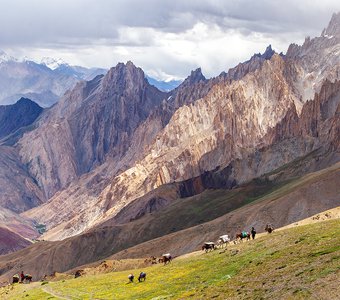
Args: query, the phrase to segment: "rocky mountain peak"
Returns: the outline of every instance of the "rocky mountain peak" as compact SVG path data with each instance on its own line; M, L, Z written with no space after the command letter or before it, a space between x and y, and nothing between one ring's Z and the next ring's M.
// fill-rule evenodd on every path
M271 57L275 54L275 52L272 48L270 44L266 49L265 52L260 56L265 59L267 60L272 58Z
M271 58L275 53L275 51L273 50L271 45L268 45L264 53L262 54L260 53L254 54L250 60L250 61L257 57L260 58L267 60L271 59Z
M331 37L336 36L340 36L340 12L333 14L331 19L328 25L328 27L323 30L322 35L323 36L331 38Z
M109 87L114 85L117 88L123 88L123 89L127 87L132 89L134 86L139 87L143 86L146 82L145 75L142 69L135 66L130 60L126 64L122 63L118 63L115 67L111 68L105 76L103 80L103 86Z
M197 68L196 70L192 70L190 75L185 79L182 85L191 85L197 83L201 81L205 81L206 79L204 75L202 73L201 68Z
M264 53L256 53L248 60L242 63L240 63L235 67L228 70L228 73L222 72L220 76L222 78L224 78L234 80L238 80L243 77L247 74L256 70L260 68L264 61L269 60L271 59L276 52L272 49L271 45L268 45Z

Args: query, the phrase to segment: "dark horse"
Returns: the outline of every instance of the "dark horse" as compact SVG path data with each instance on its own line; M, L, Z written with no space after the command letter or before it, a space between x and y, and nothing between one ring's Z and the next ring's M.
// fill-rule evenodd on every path
M161 263L163 262L165 266L167 263L170 263L172 259L171 255L168 253L169 254L165 254L161 256L163 257L159 258L158 262Z
M245 238L248 240L250 240L250 233L248 232L247 231L244 235L244 232L240 232L242 233L237 233L236 236L236 240L240 239L241 241Z
M205 250L205 252L211 251L216 249L215 243L211 242L207 242L202 246L202 250Z
M269 232L267 233L272 233L274 231L274 227L272 225L268 224L267 224L265 228L265 231Z
M143 279L144 282L146 279L146 273L145 272L141 272L138 278L138 280L140 283Z

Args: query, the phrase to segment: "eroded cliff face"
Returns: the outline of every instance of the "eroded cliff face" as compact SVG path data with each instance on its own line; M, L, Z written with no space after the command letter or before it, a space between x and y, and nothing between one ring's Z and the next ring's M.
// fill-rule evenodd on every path
M333 15L328 27L324 30L321 36L313 38L307 37L303 45L299 46L295 44L291 44L287 51L286 58L287 62L291 63L291 67L287 74L291 84L301 96L301 100L303 103L314 98L314 93L319 92L324 80L327 79L333 82L340 78L340 13L334 14Z
M14 212L19 213L39 205L43 203L45 199L43 194L32 177L30 177L27 169L22 164L18 157L19 156L16 150L10 147L0 145L0 184L1 188L0 199L0 211L4 208L10 209Z
M267 54L254 56L251 60L230 71L230 75L222 74L216 78L207 81L198 69L172 93L166 95L149 88L142 79L142 74L129 66L119 65L102 79L88 83L81 83L81 87L69 93L55 110L59 112L58 120L65 120L55 124L62 124L63 128L60 133L51 128L52 120L46 128L46 141L39 155L43 160L43 168L27 154L30 147L29 139L36 138L41 143L41 128L20 141L21 154L30 165L30 171L37 176L46 193L52 194L59 189L69 185L67 189L57 193L43 206L25 214L48 225L49 231L44 238L59 239L80 233L116 215L127 205L164 184L191 180L213 172L218 169L227 171L221 174L224 178L215 182L224 182L227 188L248 181L318 149L323 148L320 155L324 155L328 151L337 153L339 146L339 121L338 82L333 83L339 76L339 37L324 36L306 40L303 46L290 46L286 56L273 53L267 48ZM47 137L51 133L58 140L51 150ZM201 190L210 185L204 177L196 190ZM53 150L59 143L66 151L58 158L60 151ZM340 24L337 14L333 23Z

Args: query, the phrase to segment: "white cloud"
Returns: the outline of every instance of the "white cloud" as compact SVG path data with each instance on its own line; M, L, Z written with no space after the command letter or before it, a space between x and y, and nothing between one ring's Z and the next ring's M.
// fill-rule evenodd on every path
M154 0L102 0L98 1L82 0L2 0L3 4L0 11L0 27L2 31L0 38L0 47L11 55L18 57L28 56L37 59L47 56L61 58L68 62L87 66L112 67L118 62L130 60L159 79L165 79L171 77L186 77L195 67L201 67L206 77L215 76L242 61L249 59L252 54L263 51L269 43L277 52L286 51L290 42L301 43L306 35L314 36L319 35L330 19L332 13L340 10L340 1L307 1L239 0L235 1L219 0L166 0L162 1Z

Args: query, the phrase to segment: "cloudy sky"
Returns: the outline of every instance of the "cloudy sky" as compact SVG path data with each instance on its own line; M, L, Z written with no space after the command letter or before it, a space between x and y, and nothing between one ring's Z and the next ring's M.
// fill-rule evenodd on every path
M200 67L207 77L215 76L245 60L249 59L252 54L264 51L269 43L278 52L286 52L288 45L292 42L301 44L306 36L319 36L323 28L327 26L333 12L340 12L340 0L284 0L118 0L0 0L0 49L17 58L28 57L38 60L46 56L63 59L71 64L93 67L102 67L109 68L119 62L133 61L137 65L141 67L150 75L158 79L181 78L186 77L192 69Z

